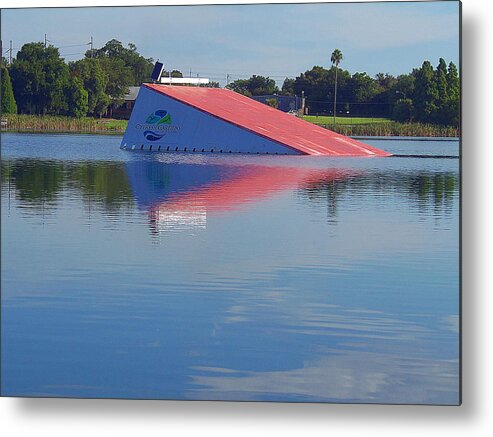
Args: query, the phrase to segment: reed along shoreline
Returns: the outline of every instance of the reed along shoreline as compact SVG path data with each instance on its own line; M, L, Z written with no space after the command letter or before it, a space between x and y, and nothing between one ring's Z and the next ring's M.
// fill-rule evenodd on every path
M86 133L109 134L124 134L128 121L124 120L91 118L91 117L76 118L60 116L40 115L2 115L2 132L60 133ZM419 137L445 137L456 138L460 136L460 130L454 127L417 123L403 123L391 121L383 121L383 122L363 124L345 124L341 123L333 124L315 124L347 136L375 136L384 137L388 136Z

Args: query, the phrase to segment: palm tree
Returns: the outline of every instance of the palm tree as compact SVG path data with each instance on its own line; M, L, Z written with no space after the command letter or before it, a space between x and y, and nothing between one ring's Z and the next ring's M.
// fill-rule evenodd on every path
M333 114L334 118L334 126L336 122L336 111L337 89L337 80L338 66L340 62L341 62L343 58L343 54L342 53L339 49L335 49L332 53L331 58L331 62L336 68L334 98L334 110Z

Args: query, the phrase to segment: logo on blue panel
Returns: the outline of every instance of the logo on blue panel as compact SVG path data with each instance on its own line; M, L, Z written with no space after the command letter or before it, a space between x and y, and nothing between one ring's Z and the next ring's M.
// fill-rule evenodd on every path
M166 110L160 109L149 114L145 121L145 124L137 124L136 127L138 129L144 130L143 134L145 138L149 141L156 141L164 137L167 133L172 132L178 132L180 127L171 125L171 116Z
M171 117L169 113L165 110L158 110L149 115L146 120L146 123L151 124L160 125L164 123L169 124L171 124Z

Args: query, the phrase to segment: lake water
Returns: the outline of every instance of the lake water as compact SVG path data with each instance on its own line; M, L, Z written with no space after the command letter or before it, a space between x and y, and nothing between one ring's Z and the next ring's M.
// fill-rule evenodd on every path
M251 400L309 402L458 404L459 400L459 160L451 158L348 158L164 154L120 151L118 136L2 134L1 192L2 394L8 396L40 396L110 398ZM393 153L458 156L458 141L415 141L371 139L365 142Z

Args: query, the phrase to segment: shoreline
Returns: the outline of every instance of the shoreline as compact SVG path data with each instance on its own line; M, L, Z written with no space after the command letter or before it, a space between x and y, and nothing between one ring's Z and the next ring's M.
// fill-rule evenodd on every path
M11 115L2 115L1 133L46 133L53 134L57 133L72 134L123 135L126 129L128 120L106 119L101 119L86 117L80 119L67 117L55 116ZM361 139L379 137L383 139L393 137L412 138L447 139L460 138L459 129L454 127L415 123L404 123L389 121L375 123L361 124L323 124L313 123L316 125L347 136Z
M380 135L349 135L349 137L358 140L374 140L391 141L397 139L400 141L460 141L460 136L451 136L447 137L443 136L416 136L394 135L388 135L384 136ZM53 135L57 134L64 135L62 134L83 135L96 135L119 136L123 136L125 131L116 131L104 130L92 131L46 130L25 130L1 129L1 133L33 134L49 134Z
M17 129L1 129L1 133L8 133L31 134L62 134L85 135L106 135L123 136L125 131L105 130L51 130Z

